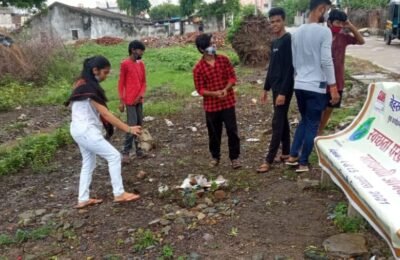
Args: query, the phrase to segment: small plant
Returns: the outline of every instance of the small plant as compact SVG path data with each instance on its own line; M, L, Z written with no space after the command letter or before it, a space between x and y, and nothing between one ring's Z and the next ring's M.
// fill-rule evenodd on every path
M5 246L10 245L14 243L15 243L14 240L7 235L3 234L1 234L0 237L0 246Z
M172 259L174 254L173 249L170 245L164 245L162 249L162 255L160 259L160 260L163 259L161 260L168 259Z
M214 191L218 190L218 185L214 179L211 183L210 191L212 192L216 192Z
M157 244L157 241L154 235L151 230L138 229L138 230L135 234L135 240L136 242L134 246L134 249L136 252L140 252L151 246L153 246Z
M190 208L194 207L197 203L197 196L195 191L193 190L185 190L182 192L183 200L183 205L188 208Z
M233 226L229 234L231 236L232 236L236 237L238 234L238 228L234 227Z
M362 218L356 217L351 217L347 216L347 212L348 208L347 204L343 202L339 202L335 208L334 213L334 224L343 232L347 232L354 233L359 231L363 228L364 228L366 223L365 222Z

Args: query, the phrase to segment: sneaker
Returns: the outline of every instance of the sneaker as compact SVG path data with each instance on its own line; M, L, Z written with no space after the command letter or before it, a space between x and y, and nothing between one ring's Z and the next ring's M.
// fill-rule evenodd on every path
M299 165L298 160L298 158L293 157L289 157L285 162L286 165L291 166L297 166Z
M236 159L231 161L232 165L233 170L234 169L238 169L242 167L241 163L240 163L239 159Z
M310 169L309 168L307 165L298 165L300 166L296 169L296 173L302 173L309 172Z
M130 158L129 154L123 154L122 157L122 164L126 165L130 163Z

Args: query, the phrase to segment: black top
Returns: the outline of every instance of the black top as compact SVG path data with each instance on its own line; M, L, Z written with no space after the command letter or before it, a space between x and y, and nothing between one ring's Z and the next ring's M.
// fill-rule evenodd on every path
M293 94L294 82L294 70L292 62L291 34L287 33L280 38L273 41L271 47L271 53L269 66L264 88L266 91L272 90L278 94L287 96Z

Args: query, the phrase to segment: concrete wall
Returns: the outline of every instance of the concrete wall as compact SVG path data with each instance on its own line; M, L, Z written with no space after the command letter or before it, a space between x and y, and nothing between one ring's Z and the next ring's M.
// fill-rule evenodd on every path
M12 22L12 15L10 14L0 14L0 28L12 29L16 27L15 26Z

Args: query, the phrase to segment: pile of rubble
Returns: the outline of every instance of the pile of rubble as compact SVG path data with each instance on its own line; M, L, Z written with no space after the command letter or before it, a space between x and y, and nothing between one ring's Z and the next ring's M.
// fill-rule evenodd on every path
M199 34L199 32L193 32L195 33L190 33L183 35L178 35L170 37L164 38L166 37L145 37L141 39L146 46L150 48L159 48L173 46L180 46L188 44L194 44L196 38ZM226 33L224 32L214 32L216 33L212 33L217 47L221 47L225 46L225 41Z
M104 45L107 46L112 45L116 45L122 43L124 40L121 38L105 36L106 37L99 38L95 40L96 43L100 45Z

